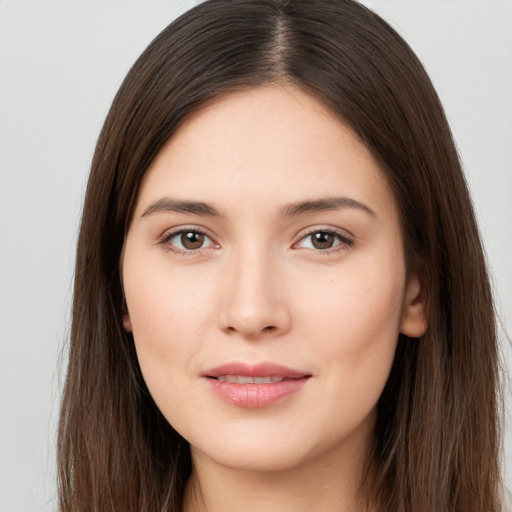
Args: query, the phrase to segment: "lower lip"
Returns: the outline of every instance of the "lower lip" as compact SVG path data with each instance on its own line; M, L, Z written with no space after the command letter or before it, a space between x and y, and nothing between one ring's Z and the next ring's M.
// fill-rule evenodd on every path
M221 381L211 378L206 379L208 384L213 392L221 398L233 405L241 407L252 408L260 408L269 406L279 401L284 398L301 390L310 377L301 378L284 380L280 382L263 384L241 384Z

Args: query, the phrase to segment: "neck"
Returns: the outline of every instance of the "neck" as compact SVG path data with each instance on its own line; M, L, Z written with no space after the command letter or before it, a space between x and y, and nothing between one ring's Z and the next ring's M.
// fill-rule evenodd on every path
M309 512L313 510L335 510L339 512L355 512L370 511L361 505L358 494L358 490L366 468L367 450L361 448L340 457L340 451L336 449L289 469L274 471L255 471L227 467L218 464L203 454L192 449L194 469L187 486L183 512L224 512L228 510L243 510L247 512Z

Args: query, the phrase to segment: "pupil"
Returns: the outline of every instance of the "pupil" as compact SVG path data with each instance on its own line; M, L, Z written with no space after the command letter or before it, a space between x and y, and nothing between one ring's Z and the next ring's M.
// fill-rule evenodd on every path
M194 232L188 232L181 235L181 242L184 248L192 250L200 248L204 242L204 236L202 233Z
M334 242L334 235L330 233L319 232L312 235L312 243L315 248L320 249L327 249L332 247Z

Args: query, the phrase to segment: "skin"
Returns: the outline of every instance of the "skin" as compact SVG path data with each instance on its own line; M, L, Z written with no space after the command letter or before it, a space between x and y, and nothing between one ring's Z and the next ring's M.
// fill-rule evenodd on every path
M355 510L357 487L373 434L376 404L389 374L399 331L416 338L426 330L421 284L415 274L406 271L398 212L391 190L372 155L353 132L314 99L289 85L257 88L222 96L189 118L156 156L144 178L122 256L122 271L127 307L124 324L133 334L141 369L154 400L168 421L190 442L194 469L187 490L186 511L264 510L268 511ZM236 406L214 395L203 376L208 369L230 361L278 363L311 375L300 390L267 407L249 408ZM294 208L289 205L333 197L351 199L339 205L317 210ZM218 215L203 211L175 211L168 200L207 203ZM192 245L179 233L182 229L192 233ZM315 242L311 233L317 233L323 245Z

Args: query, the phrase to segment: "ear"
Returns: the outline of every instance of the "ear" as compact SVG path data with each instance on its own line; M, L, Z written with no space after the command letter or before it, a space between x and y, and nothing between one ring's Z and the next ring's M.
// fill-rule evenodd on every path
M122 312L123 310L122 321L123 327L126 332L132 332L132 326L130 316L128 312L127 307L126 300L124 296L123 270L123 265L125 248L126 244L126 234L124 243L123 241L123 246L121 252L119 262L119 272L121 284L121 288L123 292L123 299Z
M421 280L418 274L414 271L409 277L406 290L405 299L400 327L400 332L405 335L412 338L417 338L421 336L426 332L428 325L426 310L426 294Z
M128 332L132 332L132 326L129 314L128 313L124 313L122 317L122 321L124 329Z

